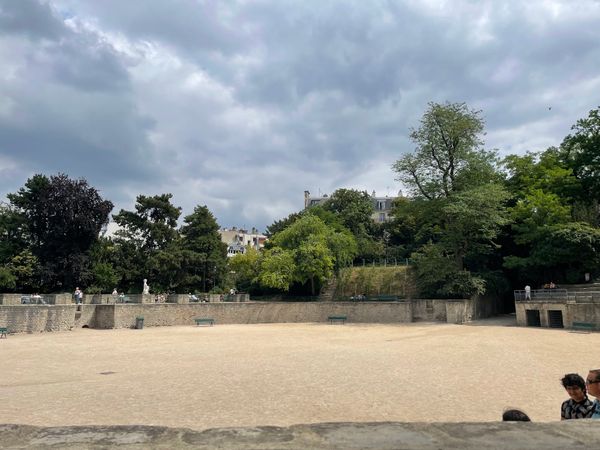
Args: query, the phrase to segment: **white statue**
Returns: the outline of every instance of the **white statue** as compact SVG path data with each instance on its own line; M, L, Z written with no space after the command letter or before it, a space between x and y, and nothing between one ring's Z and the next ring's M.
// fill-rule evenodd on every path
M143 294L149 294L149 291L150 287L147 283L147 279L144 279L143 282Z

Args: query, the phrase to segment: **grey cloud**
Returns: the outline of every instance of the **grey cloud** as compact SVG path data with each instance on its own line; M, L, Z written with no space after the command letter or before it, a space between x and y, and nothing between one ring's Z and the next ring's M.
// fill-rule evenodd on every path
M0 36L0 55L9 54L13 79L0 77L0 93L12 102L10 114L0 113L0 156L10 159L9 180L34 170L64 171L73 176L85 176L120 207L132 208L136 194L174 193L174 201L188 214L196 204L207 204L223 225L264 226L301 207L303 190L330 192L339 186L397 191L390 163L413 147L407 137L409 127L416 126L428 101L466 101L471 107L482 109L487 121L489 144L503 151L541 150L540 146L560 143L572 123L596 106L600 32L600 8L597 2L581 1L579 12L563 1L555 12L545 9L548 2L455 1L431 7L431 2L370 0L322 2L272 1L253 2L72 0L28 1L20 8L1 0L0 22L7 25Z
M25 35L33 39L57 39L63 35L65 30L62 22L53 15L49 4L40 2L35 0L0 0L0 34L16 33Z

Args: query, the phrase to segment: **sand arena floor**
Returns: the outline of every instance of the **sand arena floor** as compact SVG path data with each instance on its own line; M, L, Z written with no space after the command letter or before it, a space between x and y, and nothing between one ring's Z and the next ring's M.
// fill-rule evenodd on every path
M515 318L483 321L468 325L428 324L368 325L286 324L228 325L149 328L142 330L77 330L72 332L12 335L0 341L0 423L15 423L47 426L123 424L159 425L199 429L234 426L285 425L304 423L350 421L496 421L506 407L522 407L535 421L552 421L560 419L560 404L567 397L558 380L568 371L587 375L587 369L600 367L600 333L578 333L562 330L511 327Z

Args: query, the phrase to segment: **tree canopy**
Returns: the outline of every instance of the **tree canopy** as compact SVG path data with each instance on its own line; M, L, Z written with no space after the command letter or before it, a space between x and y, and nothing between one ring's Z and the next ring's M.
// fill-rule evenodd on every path
M90 250L97 241L102 228L108 223L108 216L113 206L111 202L103 199L95 188L89 186L85 179L74 180L63 174L48 177L38 174L29 179L17 193L9 194L8 198L14 210L8 214L8 220L15 220L9 228L21 236L17 241L24 240L27 244L38 265L35 269L39 287L45 289L71 288L78 284L84 284L91 280L91 271ZM20 217L14 217L15 212Z

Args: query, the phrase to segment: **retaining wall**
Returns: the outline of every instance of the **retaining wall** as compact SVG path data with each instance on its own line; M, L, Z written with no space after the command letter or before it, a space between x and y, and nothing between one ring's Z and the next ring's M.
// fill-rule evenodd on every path
M7 326L11 332L61 331L84 327L105 329L134 327L137 316L144 316L144 326L159 326L192 325L195 317L211 317L219 324L290 323L326 322L329 315L346 315L350 323L409 323L415 320L424 320L454 323L461 323L470 320L473 300L449 301L445 300L415 301L383 302L270 302L208 303L181 304L175 303L156 303L57 305L28 305L0 306L0 326Z
M578 303L565 301L546 301L548 302L539 301L531 302L519 301L515 303L516 317L518 326L527 326L527 321L526 310L538 310L540 314L540 325L543 327L549 327L549 318L548 311L562 311L563 324L565 328L572 328L574 322L581 322L594 324L596 328L600 328L600 303Z
M67 305L15 305L13 306L0 306L0 326L6 326L11 333L27 332L32 333L46 331L60 331L69 330L75 325L75 306Z

